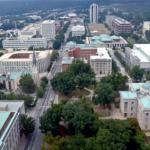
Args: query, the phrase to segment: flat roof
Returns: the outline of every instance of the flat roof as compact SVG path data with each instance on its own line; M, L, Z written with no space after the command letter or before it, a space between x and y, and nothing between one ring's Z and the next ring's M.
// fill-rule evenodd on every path
M0 112L0 131L2 129L5 123L9 117L10 113L11 112L7 112L3 111L5 112L1 111Z
M72 64L72 63L74 59L74 57L63 57L62 60L62 64Z
M122 98L126 100L126 99L128 100L132 100L135 99L133 100L137 99L137 96L136 92L126 91L120 91L120 94Z
M129 83L129 88L133 91L141 90L139 89L146 83Z
M13 61L30 61L28 60L32 61L33 51L13 51L15 52L7 53L5 54L0 57L0 61L8 61L6 62ZM44 51L35 51L37 59L45 58L48 54L49 53L53 52L52 51L46 50ZM27 57L22 57L25 55Z
M142 105L143 105L144 109L150 109L150 96L146 96L139 99L139 100Z
M106 48L97 48L97 55L93 56L90 56L90 59L111 59L109 60L113 59L109 56L107 49L106 51Z

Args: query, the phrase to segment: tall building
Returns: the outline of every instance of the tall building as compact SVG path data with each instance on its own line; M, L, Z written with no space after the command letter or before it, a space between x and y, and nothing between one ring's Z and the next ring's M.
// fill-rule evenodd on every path
M90 23L94 24L98 23L98 12L99 8L98 10L98 5L94 3L90 5Z
M56 34L55 27L55 21L53 20L46 20L42 22L41 27L41 35L48 40L53 40L54 39Z
M150 21L145 21L143 24L143 34L145 37L145 32L148 31L150 31Z

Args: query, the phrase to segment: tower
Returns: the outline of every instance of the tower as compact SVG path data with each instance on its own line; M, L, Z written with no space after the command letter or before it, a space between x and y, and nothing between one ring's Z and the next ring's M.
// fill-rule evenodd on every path
M90 23L93 24L97 24L98 22L98 13L99 9L97 4L94 3L90 5Z
M36 55L35 51L33 49L32 62L32 77L34 81L35 84L38 84L39 82L39 73L37 68L37 64Z

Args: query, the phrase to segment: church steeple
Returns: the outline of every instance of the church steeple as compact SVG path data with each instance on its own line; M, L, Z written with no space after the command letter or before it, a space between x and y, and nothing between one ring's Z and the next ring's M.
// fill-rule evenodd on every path
M36 54L34 49L33 51L32 62L33 66L36 66L37 61L36 60Z

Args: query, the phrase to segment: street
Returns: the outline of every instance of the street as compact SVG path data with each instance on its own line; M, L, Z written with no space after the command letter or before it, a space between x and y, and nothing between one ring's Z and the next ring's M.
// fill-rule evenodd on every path
M27 112L28 115L34 118L36 122L36 126L34 131L30 138L28 140L26 144L26 146L24 150L41 150L41 148L43 140L43 135L40 130L39 127L40 126L39 121L40 117L43 113L45 111L49 108L50 108L52 103L53 103L54 100L56 95L52 88L50 81L50 79L52 79L55 75L57 73L61 71L61 58L60 58L56 61L55 61L52 67L50 73L49 71L48 76L49 82L47 88L45 92L45 94L43 98L38 100L38 101L35 107L31 110Z

